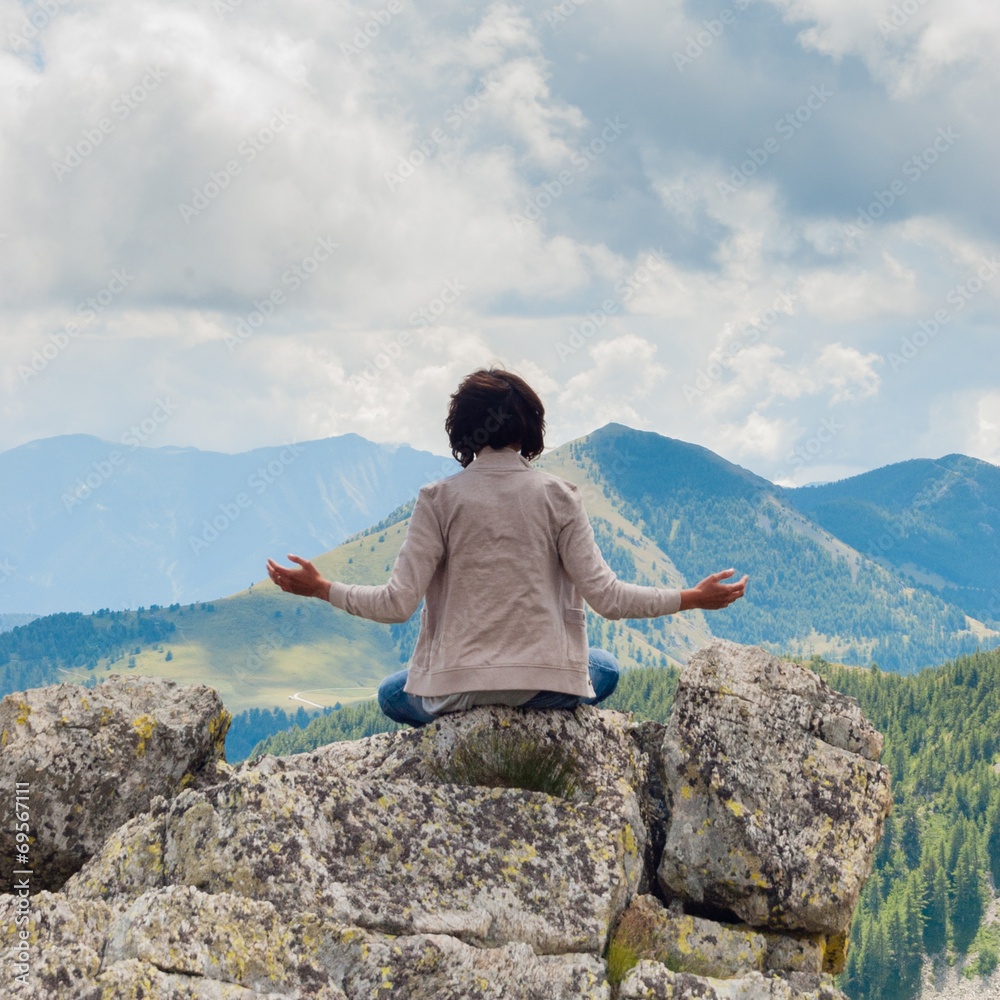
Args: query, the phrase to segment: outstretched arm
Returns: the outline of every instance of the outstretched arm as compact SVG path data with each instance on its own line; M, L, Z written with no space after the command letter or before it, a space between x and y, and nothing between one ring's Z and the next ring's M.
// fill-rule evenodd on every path
M287 559L301 566L298 570L281 566L268 558L267 569L270 579L284 591L301 596L316 597L326 601L329 594L331 581L325 579L311 561L305 560L295 555L289 554Z
M724 608L744 596L748 578L746 574L737 583L727 584L720 582L735 574L735 569L728 569L711 575L703 580L694 588L682 590L680 611L698 608L706 610L716 610Z
M393 566L390 578L386 584L378 585L349 584L325 579L312 563L290 554L289 559L299 564L299 570L280 566L272 560L268 560L268 575L281 589L295 594L318 597L345 611L377 622L398 623L407 621L418 607L438 566L445 554L443 538L430 502L425 499L425 491L433 489L433 484L422 488L413 509L406 536Z

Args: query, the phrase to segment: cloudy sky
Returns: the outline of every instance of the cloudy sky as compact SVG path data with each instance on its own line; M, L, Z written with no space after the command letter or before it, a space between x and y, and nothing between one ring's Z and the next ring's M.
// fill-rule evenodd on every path
M48 435L85 432L116 441L145 418L146 442L230 451L351 432L443 452L446 398L465 372L496 360L535 384L547 405L550 446L614 421L699 443L769 478L800 483L840 477L905 458L963 452L1000 464L1000 258L996 112L1000 10L993 0L655 0L565 0L561 5L390 0L355 5L344 0L41 0L0 0L0 451Z

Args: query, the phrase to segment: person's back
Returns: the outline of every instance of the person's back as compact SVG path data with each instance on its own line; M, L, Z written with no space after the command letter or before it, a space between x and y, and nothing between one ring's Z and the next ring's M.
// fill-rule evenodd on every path
M446 426L453 453L464 471L424 487L415 503L407 533L387 585L351 585L324 580L310 562L289 555L302 568L292 571L268 560L270 578L285 591L319 597L350 613L383 622L406 622L424 598L417 644L408 669L387 677L379 687L379 704L391 718L419 726L439 714L492 702L534 708L568 708L605 699L614 689L620 668L612 654L588 648L585 603L607 619L655 617L690 608L721 609L744 594L746 577L732 585L722 583L734 570L713 574L691 589L681 591L619 582L598 549L579 491L573 484L533 468L529 460L543 453L544 409L536 393L517 375L493 369L471 373L452 396Z
M419 500L433 515L433 523L441 532L444 555L427 587L425 612L406 690L429 697L463 689L471 682L479 689L510 687L559 690L588 697L592 695L585 666L587 645L584 603L565 572L559 552L574 527L577 497L571 484L536 469L512 448L484 448L465 471L423 489Z

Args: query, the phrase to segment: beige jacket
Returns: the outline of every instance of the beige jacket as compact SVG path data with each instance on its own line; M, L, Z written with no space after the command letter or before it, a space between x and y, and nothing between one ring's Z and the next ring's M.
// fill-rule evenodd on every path
M328 599L337 608L379 622L405 622L426 597L405 690L411 694L431 697L468 691L519 689L552 691L594 697L588 669L588 645L584 600L599 614L609 619L654 617L679 611L680 591L622 583L603 559L576 485L536 469L514 450L484 448L470 466L458 474L423 487L414 506L407 534L387 584L375 587L332 582Z

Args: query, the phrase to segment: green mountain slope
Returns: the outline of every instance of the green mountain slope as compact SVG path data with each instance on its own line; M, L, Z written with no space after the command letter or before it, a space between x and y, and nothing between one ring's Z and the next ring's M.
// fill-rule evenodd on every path
M867 559L791 505L777 487L699 447L613 424L543 456L540 467L579 485L603 553L623 580L669 587L682 587L729 565L752 576L747 598L721 613L688 612L656 620L611 622L589 615L590 643L613 651L625 667L680 665L713 634L795 655L820 654L843 662L912 671L1000 639L931 589ZM0 635L0 692L64 680L82 682L111 669L171 677L179 682L208 684L218 689L231 712L279 707L292 714L302 705L309 712L370 697L380 679L405 664L416 638L417 620L391 627L352 617L321 602L284 595L266 579L242 592L208 603L98 616L76 616L68 630L55 615ZM378 583L386 579L406 532L410 507L406 504L379 524L314 559L327 576L349 582ZM111 621L124 633L102 646L101 637Z
M916 460L900 463L834 483L785 491L786 497L802 512L864 554L911 576L915 580L937 589L946 599L961 606L969 615L1000 627L1000 467L962 455L950 455L938 460Z
M667 554L684 577L693 582L711 570L732 567L752 577L746 598L719 615L709 616L709 625L718 636L804 656L816 652L850 664L867 665L872 659L890 670L913 671L995 642L998 637L931 589L869 559L792 506L778 487L698 446L612 424L568 446L574 455L589 462L602 483L620 500L619 511Z

